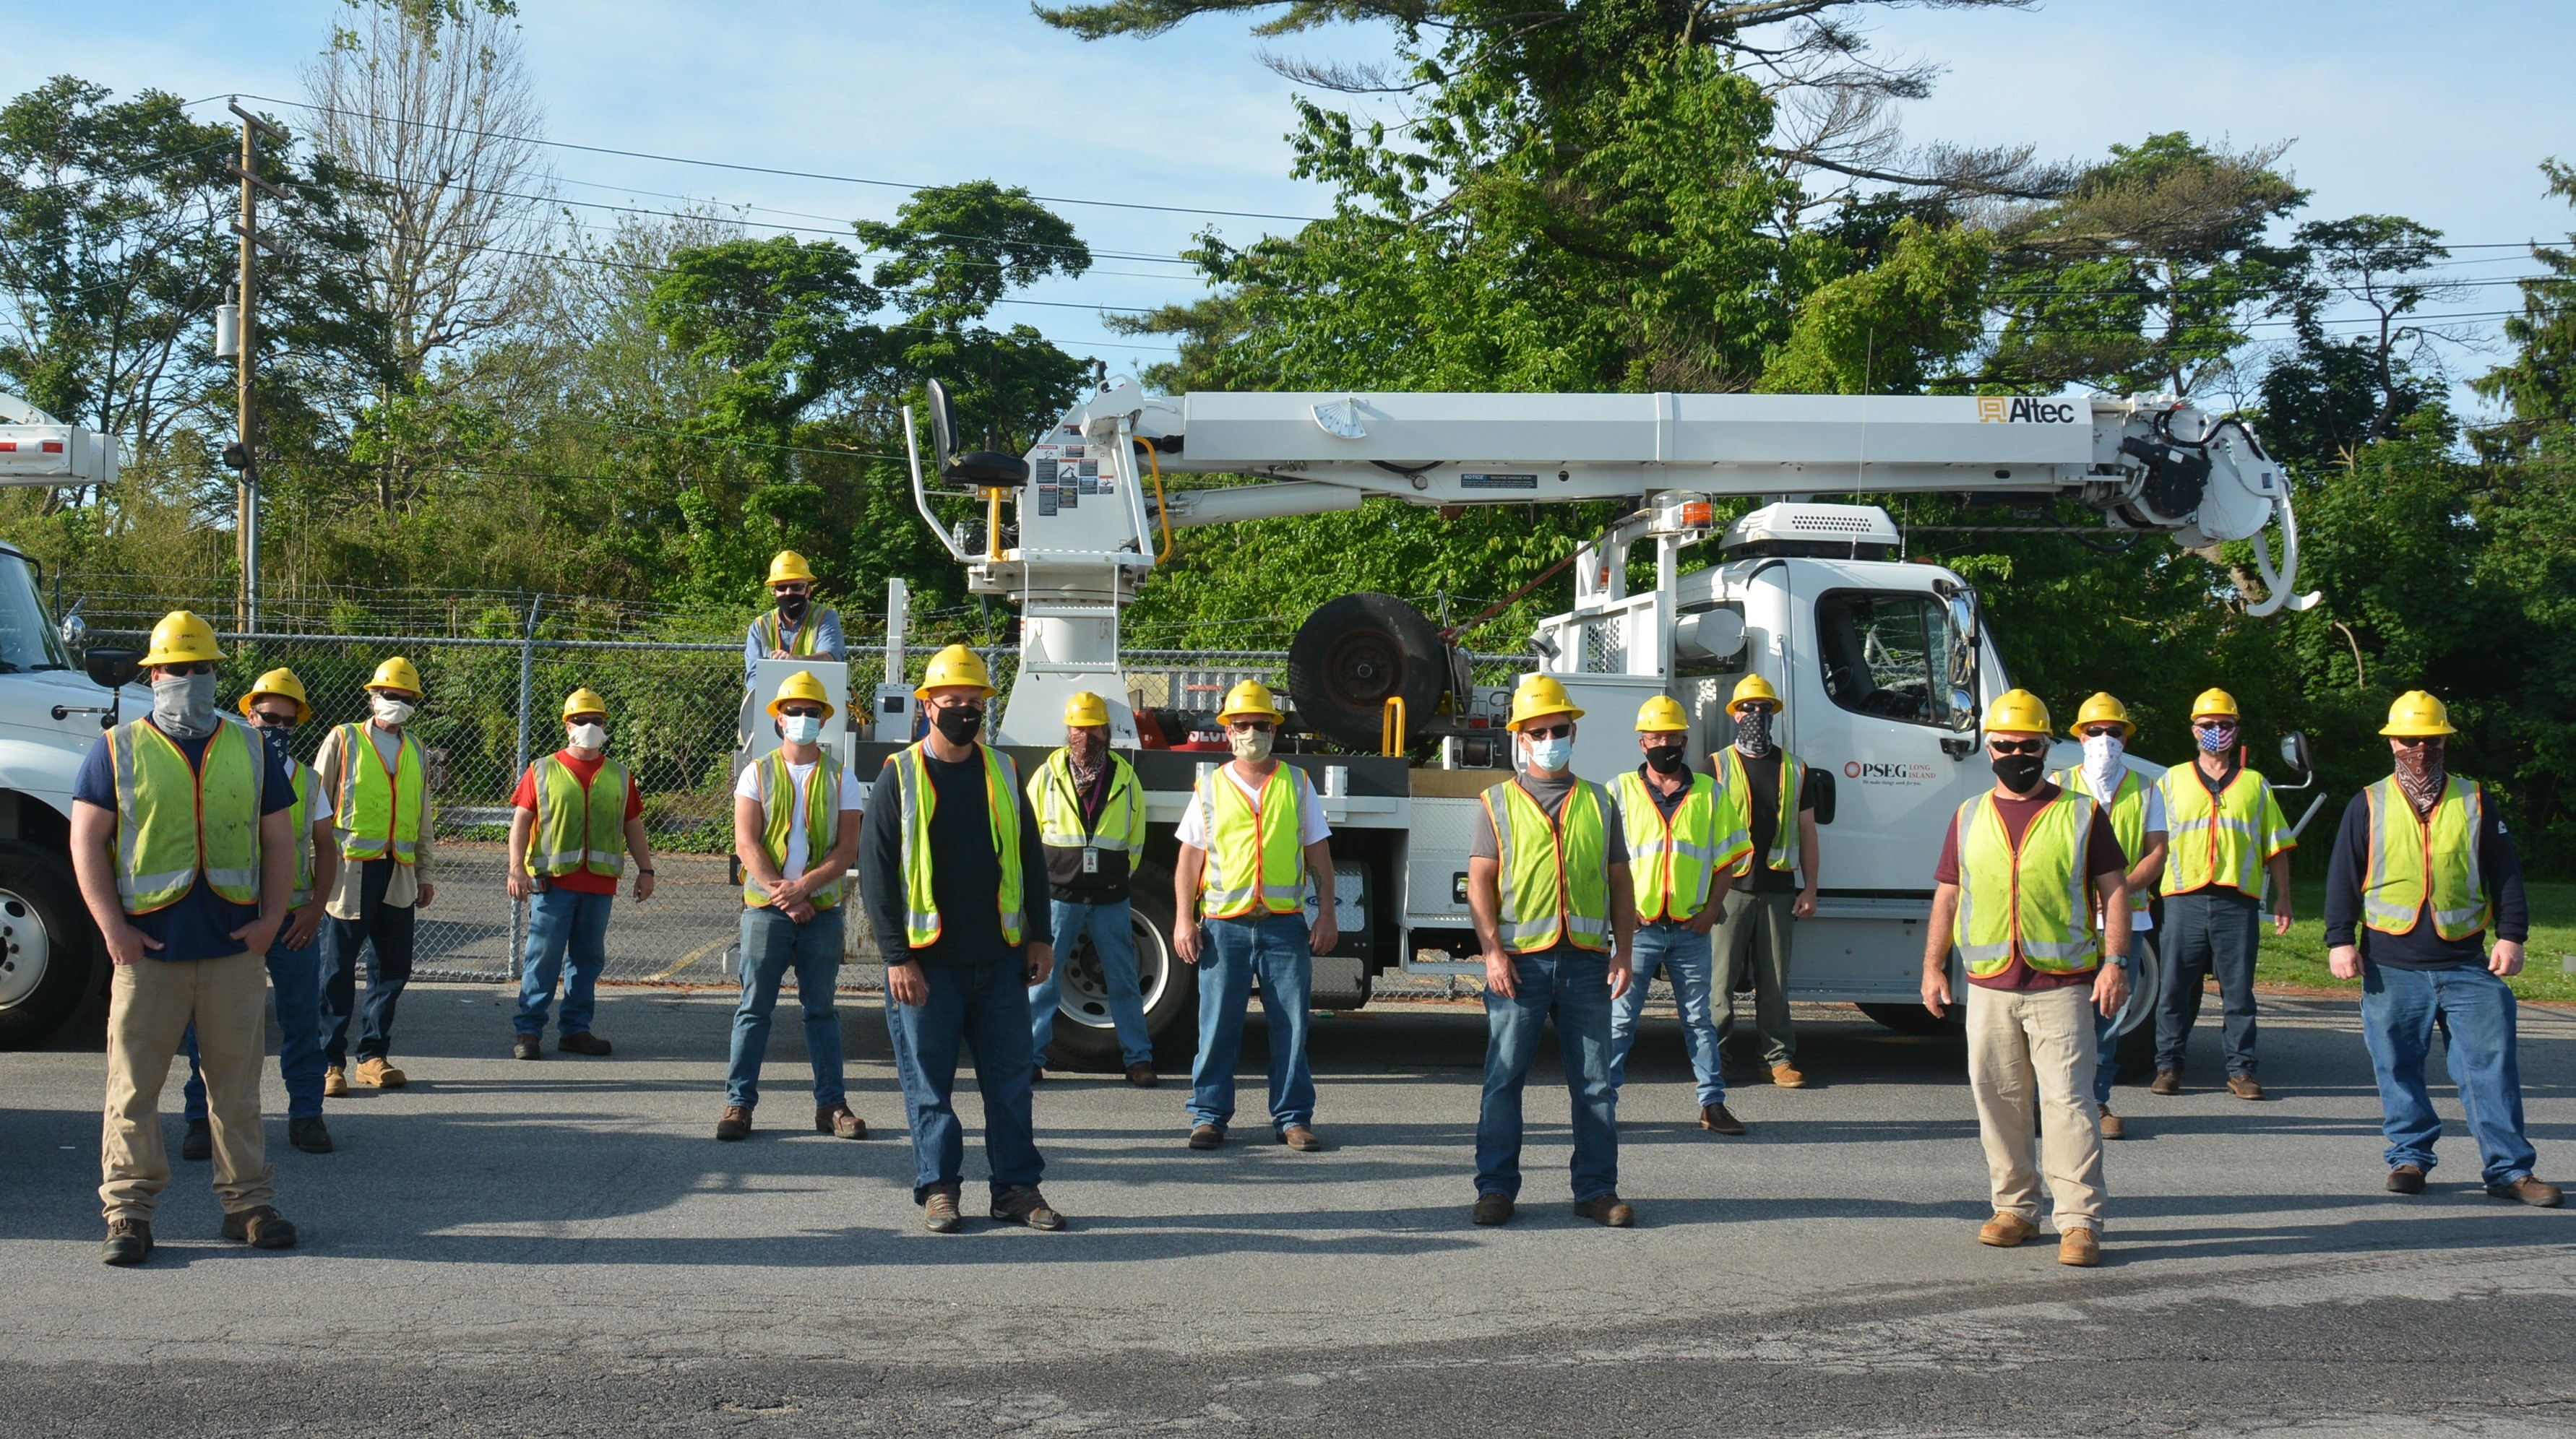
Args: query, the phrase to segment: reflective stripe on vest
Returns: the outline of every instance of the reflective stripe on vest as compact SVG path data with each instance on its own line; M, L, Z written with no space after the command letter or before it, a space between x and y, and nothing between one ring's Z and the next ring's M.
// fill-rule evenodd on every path
M2003 971L2016 951L2033 970L2054 973L2082 972L2098 964L2099 944L2091 919L2083 861L2097 800L2063 789L2030 823L2016 847L1989 790L1961 806L1955 820L1960 898L1952 938L1970 975L1985 976Z
M2482 785L2452 775L2429 817L2419 817L2392 775L2363 790L2368 809L2367 862L2363 884L2363 921L2372 930L2396 936L2411 932L2429 905L2436 934L2446 941L2468 940L2488 926L2491 905L2483 883L2479 845L2485 803Z
M1068 751L1060 747L1046 760L1029 784L1029 794L1038 822L1041 846L1056 849L1080 849L1092 847L1125 851L1140 850L1147 833L1143 795L1130 764L1114 752L1106 755L1111 775L1096 828L1085 829L1078 789L1071 769Z
M1553 821L1517 778L1487 789L1482 800L1496 831L1500 910L1499 937L1506 948L1518 953L1537 953L1563 942L1585 950L1604 951L1611 945L1606 818L1608 798L1599 785L1577 779Z
M763 810L763 847L777 873L785 876L791 826L796 807L793 798L786 798L796 783L783 749L777 749L757 763L756 797ZM805 779L803 790L808 869L824 862L837 842L841 768L828 750L823 752ZM843 895L844 877L836 877L807 898L817 911L833 907ZM768 891L746 871L743 898L749 908L767 907L772 901Z
M401 736L395 767L389 771L370 733L371 721L341 725L341 783L333 805L336 836L345 858L363 861L390 856L402 864L415 864L425 817L425 767L420 748L407 732Z
M622 843L628 788L627 773L617 760L604 758L588 786L558 755L546 755L531 763L537 807L526 863L531 876L556 877L582 871L613 879L622 873L624 854Z
M1614 794L1621 812L1640 922L1694 918L1706 902L1713 874L1728 871L1751 851L1736 799L1709 775L1691 773L1689 790L1667 821L1646 779L1634 770L1621 773L1614 783Z
M2215 802L2195 763L2170 768L2162 778L2169 828L2169 849L2160 892L2167 895L2186 893L2216 885L2229 885L2251 896L2261 892L2264 861L2294 846L2278 806L2263 775L2242 768Z
M1795 869L1798 807L1806 766L1785 749L1778 751L1781 759L1779 805L1773 842L1762 861L1769 869L1786 872ZM1731 745L1724 751L1728 773L1726 783L1739 809L1749 817L1751 797L1748 775L1739 751Z
M2124 765L2121 779L2109 804L2109 818L2113 831L2129 864L2134 866L2141 861L2146 845L2148 813L2148 784L2140 773ZM2054 777L2054 782L2067 792L2091 797L2099 801L2102 797L2094 795L2079 766L2062 771Z
M762 616L758 622L761 628L763 653L784 649L792 656L803 657L817 653L816 646L822 620L826 615L836 615L836 611L827 608L810 611L807 621L796 630L791 643L781 644L784 626L779 612L774 608Z
M192 765L183 751L146 718L118 726L108 736L118 810L116 887L126 914L150 913L183 899L202 870L214 894L235 905L257 904L259 897L261 792L265 771L262 742L241 722L220 717L199 765Z
M1221 768L1197 783L1194 799L1210 840L1199 884L1201 912L1207 918L1234 918L1259 910L1280 915L1302 912L1308 880L1301 840L1303 791L1293 767L1278 763L1255 799Z
M314 856L311 828L319 816L319 775L311 767L289 757L286 762L293 778L294 798L289 811L296 855L296 871L290 895L290 906L299 907L311 900Z
M930 828L937 800L921 742L907 747L888 762L896 766L904 832L903 870L905 879L907 940L911 948L924 948L938 941L944 927L934 897ZM980 742L975 747L983 759L989 828L1001 876L996 902L1005 943L1020 945L1024 924L1024 873L1020 855L1019 788L1014 761Z

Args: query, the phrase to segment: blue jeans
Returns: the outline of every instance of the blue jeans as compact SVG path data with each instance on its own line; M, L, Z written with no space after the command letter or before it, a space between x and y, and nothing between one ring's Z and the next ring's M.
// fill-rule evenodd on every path
M960 1047L970 1047L984 1114L985 1146L992 1193L1040 1183L1044 1165L1033 1140L1031 1032L1024 958L1016 950L1007 958L979 965L953 966L921 964L928 995L919 1007L887 1001L886 1014L897 1074L903 1091L915 1165L914 1200L921 1204L933 1189L961 1184L964 1130L952 1104Z
M1149 1064L1154 1056L1141 993L1129 901L1094 903L1052 900L1051 913L1057 963L1046 980L1028 989L1032 1018L1033 1068L1043 1066L1060 1004L1062 970L1082 935L1088 934L1107 987L1110 1013L1126 1065Z
M831 1108L845 1102L843 1039L834 999L843 946L843 910L836 905L799 924L772 907L746 907L740 920L741 996L733 1019L726 1104L750 1110L758 1103L758 1081L769 1039L773 1012L786 971L792 966L796 974L817 1109Z
M1625 1066L1646 1002L1650 982L1661 972L1671 983L1685 1043L1697 1083L1698 1103L1703 1107L1725 1104L1726 1090L1719 1064L1719 1041L1711 1004L1713 953L1711 937L1693 932L1687 925L1666 920L1641 924L1634 940L1632 984L1626 995L1614 1002L1611 1017L1611 1056L1609 1080L1613 1090L1623 1088Z
M1516 958L1517 994L1508 998L1486 991L1489 1036L1476 1145L1476 1191L1516 1198L1520 1188L1524 1085L1549 1014L1555 1015L1565 1078L1572 1100L1572 1190L1577 1203L1617 1192L1617 1090L1611 1079L1611 1001L1606 956L1562 945Z
M275 943L265 955L280 1030L279 1063L290 1118L319 1117L323 1110L323 1067L319 1025L319 972L317 960L318 938L297 950ZM184 1087L184 1116L190 1123L208 1118L208 1105L193 1021L182 1038L191 1073Z
M535 1038L543 1033L559 977L563 978L563 996L559 1017L558 1034L588 1034L595 1008L595 986L606 964L605 935L615 897L610 894L588 894L548 886L540 888L530 901L519 1007L514 1021L517 1034Z
M1252 983L1257 974L1268 1035L1270 1112L1274 1131L1311 1125L1316 1094L1306 1052L1311 1008L1312 964L1309 923L1301 913L1250 919L1212 919L1202 924L1205 941L1199 965L1199 1046L1186 1110L1192 1123L1226 1130L1235 1112L1235 1076Z
M359 1060L388 1058L391 1026L413 968L416 916L414 906L391 906L383 902L396 860L388 859L361 861L359 919L324 918L318 943L321 984L320 1031L326 1067L342 1067L351 1050L347 1032L354 1011L358 1022L354 1053ZM355 979L361 949L368 951L368 983L361 1010L356 998Z
M2203 977L2214 972L2221 988L2226 1069L2229 1076L2256 1074L2257 1021L2253 982L2261 919L2258 899L2236 890L2215 887L2163 899L2162 957L2164 962L2157 1015L2156 1069L2180 1072L2191 1028L2196 1021L2203 998Z
M2434 1031L2443 1033L2448 1069L2481 1154L2483 1182L2490 1187L2505 1186L2533 1172L2537 1155L2525 1135L2517 1053L2515 998L2504 981L2478 966L2429 971L2396 969L2365 961L2362 1009L2365 1035L2383 1107L2383 1131L2389 1142L2384 1158L2391 1168L2410 1163L2430 1173L2435 1163L2433 1147L2443 1128L2424 1086L2424 1067Z

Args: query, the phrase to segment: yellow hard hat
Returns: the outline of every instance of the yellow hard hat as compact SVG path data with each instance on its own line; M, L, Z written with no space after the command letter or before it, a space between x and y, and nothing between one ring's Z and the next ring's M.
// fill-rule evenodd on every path
M1284 721L1285 716L1278 706L1272 691L1259 681L1245 680L1237 683L1228 692L1217 716L1218 724L1228 724L1237 718L1266 718L1275 724Z
M823 683L811 671L801 670L790 675L781 683L775 696L767 707L767 712L774 718L779 717L781 705L791 700L809 701L821 704L827 719L835 712Z
M927 665L923 682L915 691L916 699L927 700L932 690L946 687L969 686L981 689L987 698L999 693L991 683L988 669L981 657L965 644L951 644L937 652Z
M1584 712L1572 704L1562 683L1554 677L1546 674L1532 674L1524 678L1516 689L1507 728L1517 731L1529 720L1561 714L1571 720L1581 718Z
M2391 706L2387 722L2379 732L2383 736L2399 737L2446 736L2459 732L2448 720L2447 708L2443 701L2424 690L2411 690L2400 696Z
M251 688L238 700L238 708L246 716L252 712L254 699L266 695L290 698L297 706L297 721L299 725L309 722L311 711L305 687L290 668L278 668L261 675Z
M1767 701L1775 710L1781 708L1780 698L1768 681L1758 674L1749 674L1735 686L1727 706L1728 713L1732 714L1736 709L1750 701Z
M604 717L607 713L607 706L603 698L587 687L581 687L570 693L565 700L560 714L567 720L579 714L596 714Z
M175 609L157 623L151 633L148 650L140 663L144 668L222 660L211 625L194 613Z
M771 585L793 581L813 582L816 578L802 555L792 550L782 550L776 554L770 564L765 583Z
M2211 715L2223 716L2230 719L2241 719L2240 713L2234 697L2225 690L2213 687L2204 691L2194 700L2190 717L2194 719Z
M2107 692L2097 692L2083 703L2075 719L2074 728L2078 735L2089 725L2108 722L2122 726L2124 740L2134 737L2137 727L2128 715L2122 702Z
M407 658L396 656L387 659L380 664L364 687L369 690L394 689L417 694L425 694L418 672Z
M1656 695L1647 699L1638 712L1636 727L1639 732L1655 732L1688 731L1688 721L1684 711L1677 701L1666 695Z
M2016 687L1997 698L1985 716L1984 729L1990 733L2022 733L2046 736L2051 733L2051 723L2045 704L2033 693Z
M1111 721L1107 703L1100 695L1089 691L1080 691L1070 698L1064 711L1063 720L1068 726L1087 727L1108 725Z

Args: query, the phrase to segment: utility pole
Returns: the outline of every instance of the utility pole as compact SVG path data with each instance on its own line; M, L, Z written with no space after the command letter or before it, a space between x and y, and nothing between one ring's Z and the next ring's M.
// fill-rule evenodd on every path
M237 471L237 554L242 582L235 623L242 634L258 632L260 550L255 387L256 324L255 255L260 247L282 257L284 249L259 232L256 200L262 191L283 204L290 199L285 192L257 177L258 141L263 136L282 146L290 136L230 101L227 108L241 121L241 150L238 162L226 168L241 181L239 216L232 226L239 237L236 311L233 340L236 347L237 440L224 454L226 464Z

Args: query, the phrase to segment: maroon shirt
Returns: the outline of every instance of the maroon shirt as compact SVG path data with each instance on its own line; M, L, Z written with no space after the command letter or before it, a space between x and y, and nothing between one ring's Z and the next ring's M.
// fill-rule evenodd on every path
M1998 990L2044 990L2094 982L2097 967L2075 972L2043 972L2026 965L2017 948L2002 970L1987 976L1969 975L1970 984ZM2108 806L2096 804L2085 850L2085 872L2089 878L2125 872L2129 864L2110 823ZM2011 844L2017 849L2034 818L2061 793L2060 786L2046 781L2028 799L1996 793L1991 796ZM1935 872L1936 884L1959 884L1956 819L1944 829L1944 845Z

